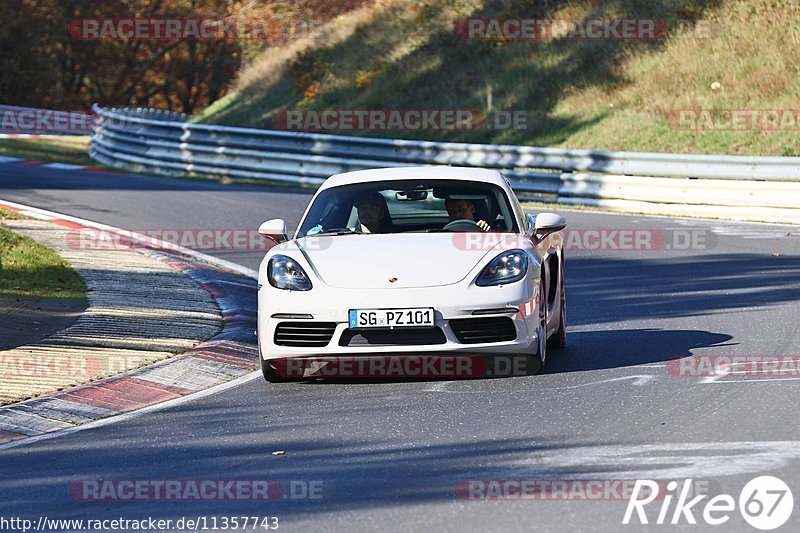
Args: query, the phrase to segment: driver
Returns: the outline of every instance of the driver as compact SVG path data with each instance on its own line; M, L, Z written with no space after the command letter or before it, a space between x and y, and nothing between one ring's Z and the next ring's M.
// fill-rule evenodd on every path
M485 232L490 231L491 227L487 222L483 220L475 221L475 217L476 207L473 201L465 199L447 199L445 202L445 206L451 222L462 219L466 219L475 222L478 227Z

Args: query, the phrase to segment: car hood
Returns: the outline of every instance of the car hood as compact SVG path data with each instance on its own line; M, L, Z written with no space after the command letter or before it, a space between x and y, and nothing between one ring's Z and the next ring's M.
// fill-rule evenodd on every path
M294 241L311 265L316 275L327 285L339 288L399 288L428 287L454 284L461 281L488 255L487 261L502 250L522 244L518 237L507 234L427 233L405 233L401 234L363 234L307 237Z

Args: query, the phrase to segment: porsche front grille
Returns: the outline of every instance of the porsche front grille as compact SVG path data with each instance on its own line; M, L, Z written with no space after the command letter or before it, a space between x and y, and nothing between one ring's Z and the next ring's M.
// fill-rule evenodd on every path
M280 322L276 328L274 338L274 343L281 346L300 347L322 347L327 346L333 335L337 323L331 322L301 321L303 322Z
M516 329L512 318L508 317L487 317L482 318L451 319L449 322L451 328L457 339L464 344L471 344L501 342L515 340L517 336Z

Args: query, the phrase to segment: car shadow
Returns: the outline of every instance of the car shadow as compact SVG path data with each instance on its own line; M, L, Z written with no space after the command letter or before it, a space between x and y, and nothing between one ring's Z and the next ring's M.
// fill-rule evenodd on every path
M667 257L629 258L589 256L567 257L566 274L570 326L599 326L627 321L656 320L705 316L783 305L800 300L800 257L792 256L772 257L768 255L748 253L726 254L719 253L689 256L677 255Z
M568 344L566 348L549 352L546 366L543 370L546 374L606 369L652 363L664 362L672 358L692 356L695 349L712 347L733 346L737 343L728 343L733 337L727 334L696 330L671 330L651 328L620 330L597 330L568 332Z

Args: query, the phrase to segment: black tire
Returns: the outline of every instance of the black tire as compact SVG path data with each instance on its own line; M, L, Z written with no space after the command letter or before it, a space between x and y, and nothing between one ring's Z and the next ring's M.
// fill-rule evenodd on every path
M539 300L538 311L539 309L539 322L537 334L537 352L535 355L538 359L540 363L540 368L546 364L547 348L547 300L545 290L546 285L544 276L543 275L540 281Z
M267 382L276 383L284 383L292 381L286 377L279 375L272 366L269 361L264 360L259 349L259 357L261 364L262 375Z
M561 270L560 299L560 308L559 313L560 317L559 324L559 328L548 341L550 347L557 349L563 348L567 345L566 332L567 323L566 304L566 295L564 278L563 265Z

